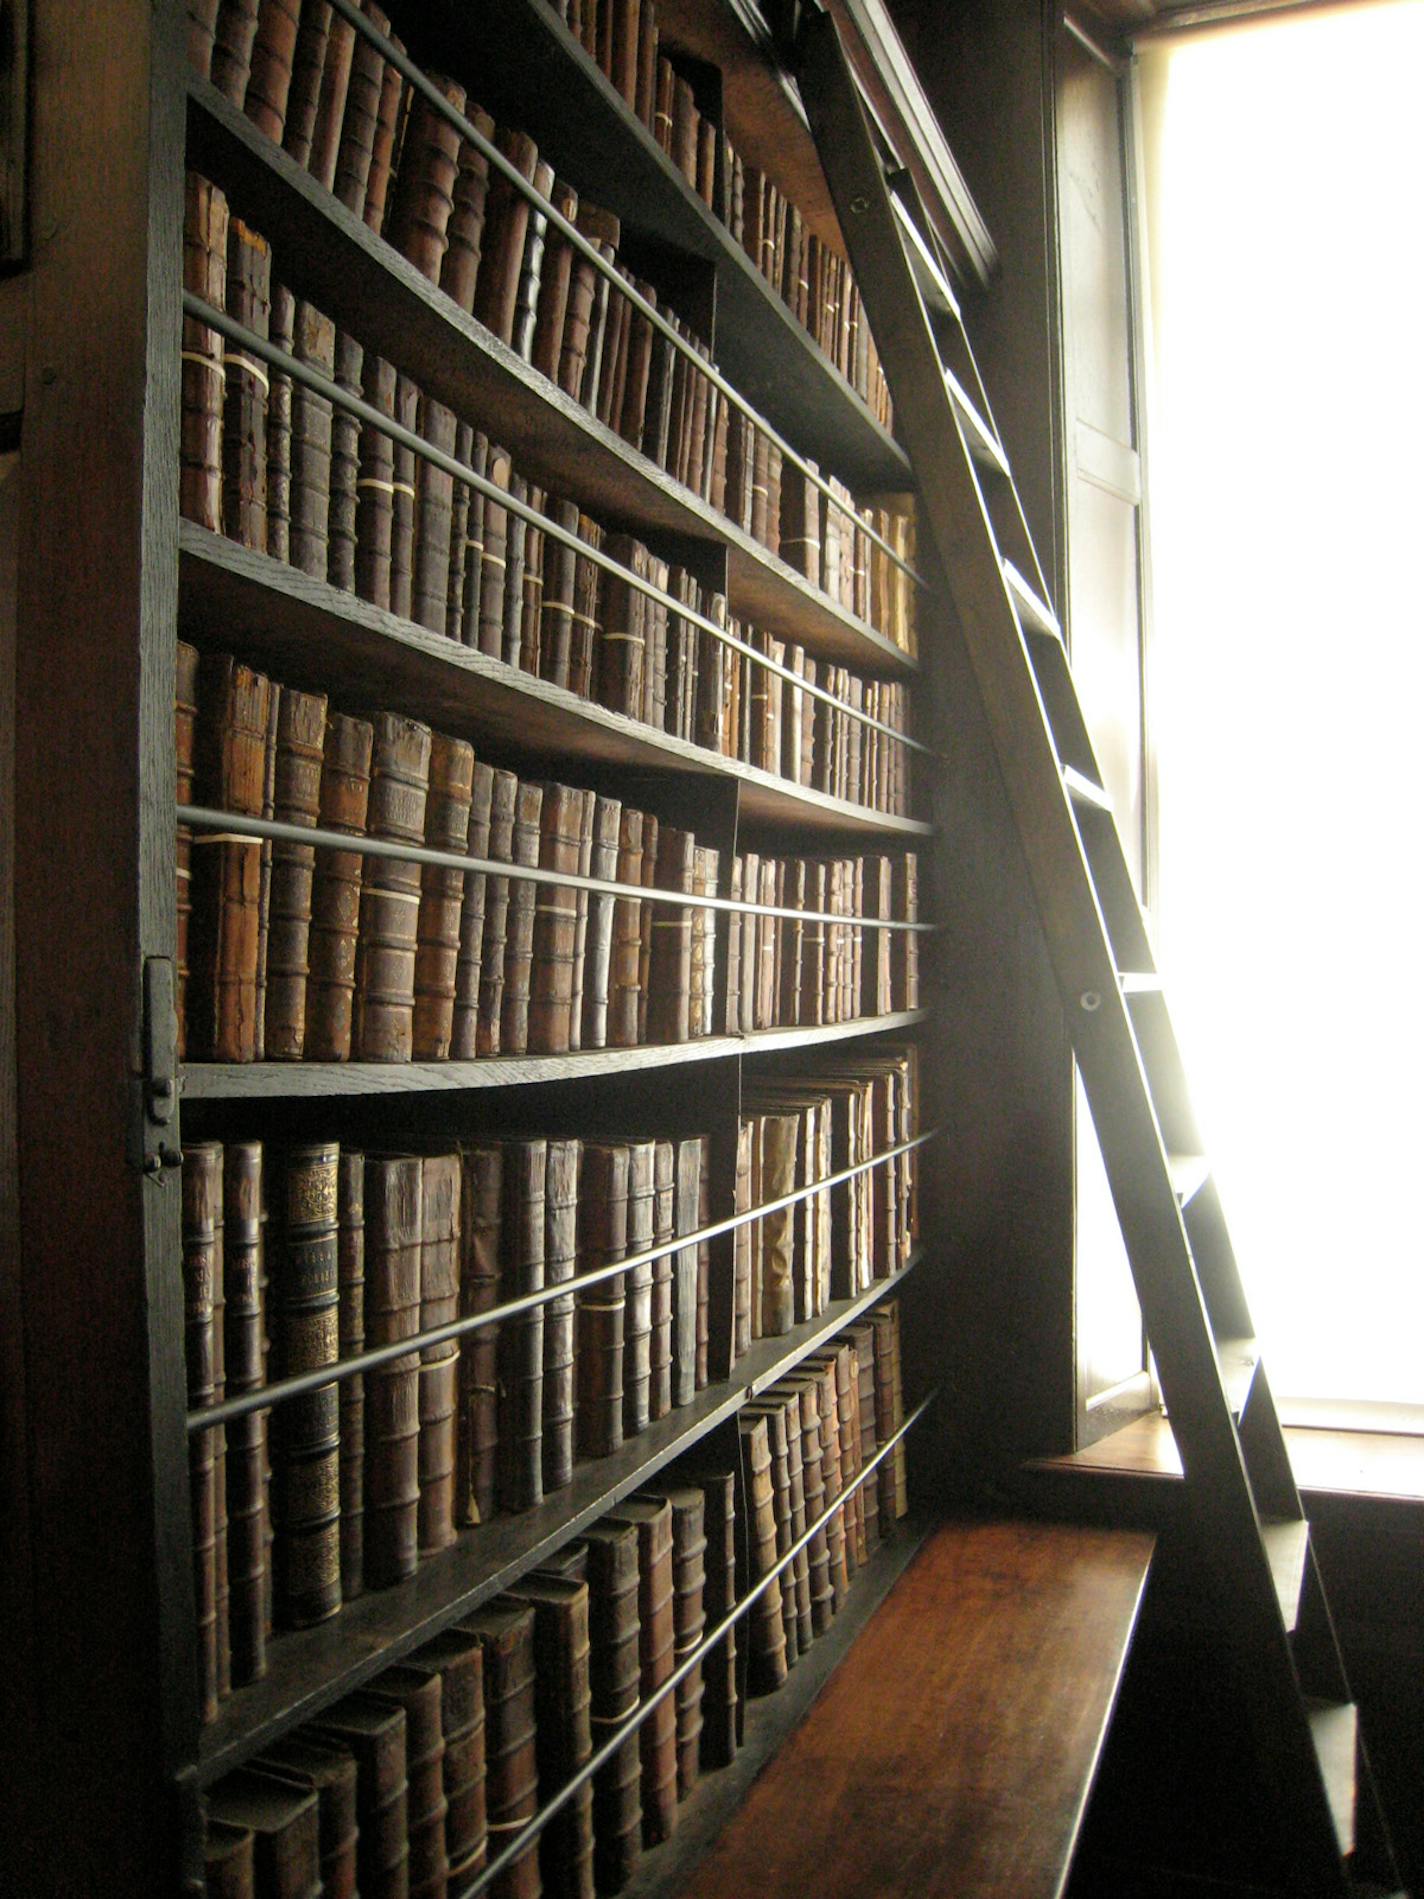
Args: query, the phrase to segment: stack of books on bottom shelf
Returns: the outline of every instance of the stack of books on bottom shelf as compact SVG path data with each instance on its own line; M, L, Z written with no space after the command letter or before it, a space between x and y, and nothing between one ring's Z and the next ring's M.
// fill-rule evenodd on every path
M902 1447L857 1487L865 1462L902 1422L898 1308L888 1300L738 1414L741 1458L688 1460L608 1512L539 1568L217 1782L206 1799L208 1899L315 1899L321 1894L458 1896L658 1690L821 1516L825 1524L751 1606L746 1617L716 1642L490 1884L498 1899L586 1899L626 1887L646 1850L667 1841L701 1776L731 1763L741 1742L747 1697L773 1692L835 1619L853 1579L907 1508Z

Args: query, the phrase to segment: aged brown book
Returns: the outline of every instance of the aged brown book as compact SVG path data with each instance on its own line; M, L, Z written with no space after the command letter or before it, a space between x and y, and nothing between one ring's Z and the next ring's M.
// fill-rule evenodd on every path
M498 1326L488 1325L462 1334L459 1350L455 1512L458 1525L485 1523L495 1511L498 1383ZM504 1150L498 1141L470 1145L462 1151L460 1317L470 1317L494 1307L500 1296Z
M480 266L472 314L507 345L513 340L520 277L530 220L530 201L502 172L491 177L487 197ZM538 162L538 151L534 141L525 134L502 126L496 136L496 145L523 179L532 182Z
M247 116L265 136L280 144L283 136L301 11L300 0L261 0L244 103Z
M590 893L588 899L581 1006L581 1047L600 1048L608 1045L608 1033L614 918L618 900L606 894ZM616 881L619 870L619 840L623 810L619 800L600 796L595 800L588 871L593 878Z
M398 439L393 445L392 458L390 609L401 618L411 618L413 609L414 549L416 492L416 458L414 450ZM404 430L414 434L418 424L419 388L408 375L398 374L395 397L395 421Z
M313 874L312 915L308 944L309 970L303 1055L309 1060L344 1060L350 1056L363 860L359 853L324 848L317 853ZM336 713L327 720L319 805L319 826L355 837L364 835L368 813L373 734L371 723Z
M674 1258L671 1250L660 1253L651 1264L652 1280L650 1322L649 1383L648 1409L650 1421L666 1416L672 1403ZM676 1145L671 1141L658 1140L654 1147L654 1175L652 1244L662 1246L676 1235L677 1175Z
M559 1489L571 1481L574 1457L576 1320L574 1293L570 1293L544 1306L543 1483L546 1493ZM550 1139L547 1144L545 1199L544 1285L560 1284L573 1278L578 1264L577 1218L579 1201L580 1142L573 1139Z
M647 1015L647 1040L655 1042L686 1042L692 1033L691 1007L692 934L699 919L693 910L663 902L652 905L652 938ZM695 878L695 839L692 833L666 824L659 830L655 884L658 889L693 893Z
M487 873L473 870L464 876L450 1054L456 1060L474 1059L478 1052L477 1029L486 909ZM491 811L495 779L494 768L477 760L472 773L470 814L466 848L471 857L488 858L490 851Z
M446 632L448 618L455 479L429 459L419 458L416 469L415 546L412 591L412 618L434 632ZM427 397L420 396L416 431L434 447L452 458L456 450L457 421L453 411Z
M269 1543L271 1533L268 1490L268 1412L255 1412L234 1420L225 1428L227 1549L231 1678L234 1685L244 1685L266 1673L270 1586ZM228 1397L242 1397L266 1384L266 1282L264 1236L263 1148L259 1142L226 1143L222 1153L223 1179L222 1263L225 1392Z
M588 380L589 355L595 303L606 305L606 280L587 256L580 252L573 258L558 373L559 386L574 399L587 402L584 389ZM613 215L586 201L579 204L575 221L577 230L606 257L615 255L620 236L620 221Z
M443 1786L446 1803L445 1835L450 1887L455 1894L486 1864L487 1836L483 1651L478 1639L450 1629L422 1647L404 1664L409 1671L438 1672L441 1684L441 1725L444 1744Z
M498 1352L498 1496L503 1509L520 1512L540 1502L543 1494L542 1459L544 1343L544 1307L539 1307L501 1325ZM541 1138L505 1142L503 1173L503 1227L501 1245L501 1299L506 1300L541 1290L544 1284L545 1200L548 1143Z
M612 1730L633 1712L640 1700L639 1594L640 1590L639 1534L635 1523L604 1518L585 1533L589 1595L591 1716L596 1746L606 1743ZM642 1849L642 1759L638 1734L631 1734L594 1777L595 1877L599 1893L622 1891L636 1870Z
M623 1274L613 1274L579 1292L577 1303L577 1438L580 1451L587 1456L604 1456L617 1449L623 1441L626 1294ZM590 1273L624 1258L628 1250L629 1148L623 1143L584 1142L578 1235L581 1273Z
M608 1047L629 1047L637 1045L642 986L641 971L642 913L646 906L640 898L616 898L613 905L607 1032ZM644 881L644 813L627 805L622 806L616 881L627 886L641 886Z
M350 592L356 590L357 554L358 483L360 473L362 426L356 416L339 406L332 411L327 520L327 577L332 585ZM335 382L344 393L362 399L364 391L365 359L362 346L343 330L336 330L334 344Z
M805 1531L807 1521L805 1500L803 1447L799 1398L795 1394L778 1391L774 1394L781 1406L786 1438L790 1532L793 1539L799 1540ZM783 1578L783 1597L795 1611L798 1649L804 1654L810 1648L815 1632L811 1600L809 1550L802 1547Z
M190 1058L235 1061L254 1060L258 1044L257 992L262 854L259 840L211 831L195 832L191 848L192 913L190 918L186 1045ZM205 655L199 664L193 789L198 803L252 816L261 816L267 776L267 752L273 689L270 680L226 655Z
M266 503L267 509L266 550L271 558L285 562L290 559L291 529L291 466L293 387L291 376L273 366L268 366L268 381L266 441ZM295 298L285 286L272 282L268 332L273 345L291 356L295 347Z
M774 1569L777 1555L776 1521L771 1449L767 1417L741 1413L738 1420L742 1448L748 1536L747 1553L749 1587L765 1578ZM780 1686L786 1677L788 1665L780 1579L774 1575L749 1614L750 1692L767 1693Z
M510 666L520 666L522 651L524 610L524 587L529 529L523 514L511 505L507 513L499 656ZM532 500L529 482L517 472L511 472L509 490L512 502L527 504Z
M357 1766L355 1756L344 1746L299 1730L266 1747L253 1764L316 1794L318 1805L318 1847L322 1899L355 1899L357 1874Z
M237 106L242 106L249 79L254 41L258 23L259 0L221 0L214 21L214 38L211 55L210 74L213 85Z
M531 1053L563 1053L570 1049L575 956L577 947L578 893L565 885L529 885L533 910L526 1046ZM544 783L541 790L539 868L571 874L578 874L584 794L564 784Z
M885 1444L903 1422L903 1394L898 1300L886 1301L868 1316L874 1332L875 1405L879 1443ZM908 1513L906 1464L903 1443L880 1465L880 1518L882 1534L888 1534L893 1524Z
M409 1899L409 1868L407 1761L407 1722L404 1708L382 1697L357 1692L324 1711L310 1731L323 1738L331 1738L348 1748L356 1759L359 1827L357 1858L360 1899Z
M266 433L269 374L265 364L235 343L223 344L224 390L222 429L222 493L224 534L256 552L267 551L267 464ZM263 340L269 336L272 256L266 240L236 217L229 218L225 305L229 316Z
M834 1366L818 1355L803 1366L804 1375L816 1375L820 1386L820 1414L823 1479L827 1509L842 1499L844 1488L837 1380ZM851 1539L849 1503L827 1519L827 1539L831 1582L837 1610L843 1605L851 1576L850 1546Z
M220 0L186 0L186 45L189 61L196 72L204 79L210 78L216 19Z
M547 230L533 337L529 354L532 365L553 381L558 378L575 254L569 241L555 226ZM579 202L577 193L562 180L554 180L549 194L554 207L570 224L577 220Z
M355 543L355 586L361 597L378 607L392 611L391 580L395 480L394 447L391 434L371 420L359 424L359 471L356 482ZM368 351L363 357L361 395L368 407L390 422L395 418L397 373L394 364Z
M483 246L483 234L489 185L489 161L483 151L469 139L461 140L457 173L452 192L452 206L447 227L447 246L441 265L440 286L466 312L472 311ZM481 108L467 100L466 115L473 127L492 142L495 132L493 119Z
M561 1787L591 1758L593 1747L591 1720L589 1592L586 1580L534 1574L521 1580L515 1593L534 1610L535 1707L540 1791L546 1797ZM549 1899L594 1899L593 1788L587 1781L559 1815L544 1829L539 1846L542 1882Z
M266 1059L300 1059L304 1049L311 921L316 848L277 840L272 847L270 906L266 980L264 1054ZM318 823L327 712L326 696L284 688L278 706L273 815L280 822L310 828Z
M711 1284L713 1273L712 1242L709 1238L698 1241L696 1252L697 1265L695 1385L697 1390L705 1389L709 1381L709 1361L711 1346ZM704 1230L711 1225L711 1136L700 1138L700 1169L698 1226ZM718 1248L719 1312L725 1309L727 1271L731 1263L730 1252L723 1241ZM725 1360L724 1346L726 1342L719 1322L719 1364Z
M540 887L526 878L510 877L510 887L504 960L504 976L501 1006L499 1052L509 1055L527 1052L536 902ZM516 865L535 868L539 864L543 786L523 780L517 786L509 861Z
M421 1556L446 1547L455 1537L454 1507L458 1345L452 1340L422 1348L419 1378L419 1482L418 1545ZM426 1157L422 1163L422 1215L420 1328L424 1330L451 1322L458 1316L460 1281L460 1217L461 1161L458 1153Z
M787 1421L785 1402L772 1395L749 1405L739 1416L744 1418L761 1417L766 1421L771 1464L771 1480L777 1557L785 1557L789 1552L793 1535L793 1518ZM802 1651L796 1581L794 1566L780 1573L780 1602L788 1666L794 1665Z
M185 314L181 350L180 512L214 533L223 531L222 490L222 433L225 397L224 342L218 331ZM183 247L185 288L219 311L225 309L229 220L227 197L217 186L189 170L186 180Z
M734 1228L733 1274L732 1358L734 1362L749 1349L752 1338L754 1259L759 1243L759 1221L748 1220ZM738 1123L734 1181L734 1214L749 1214L756 1203L753 1183L756 1131L752 1119L740 1117Z
M480 1637L484 1650L487 1822L501 1849L537 1809L538 1794L535 1711L534 1610L530 1605L502 1596L459 1625L462 1631ZM535 1841L490 1889L502 1899L540 1899L539 1848Z
M651 1487L650 1495L666 1502L671 1511L674 1642L674 1666L680 1666L701 1643L706 1627L706 1569L705 1496L698 1483L659 1483ZM699 1781L702 1748L704 1680L701 1662L684 1677L675 1690L678 1799L685 1799Z
M476 1052L482 1057L500 1054L511 879L507 877L486 874L476 1030ZM514 825L519 782L513 772L496 769L493 774L487 856L494 862L512 862Z
M583 1047L584 991L588 966L588 930L592 893L581 888L574 891L574 939L569 1018L569 1048L575 1052ZM578 828L577 870L580 877L589 877L592 871L595 846L595 820L599 800L593 791L584 789L576 793Z
M313 118L310 150L306 162L314 177L329 191L334 187L343 122L357 40L356 29L334 12L330 17L316 108Z
M358 33L352 55L332 188L338 200L359 218L364 214L380 109L384 60L372 43ZM371 0L367 0L362 11L383 32L389 32L389 19Z
M397 67L388 62L383 65L380 96L368 175L363 217L368 227L379 234L385 227L397 153L405 134L411 89ZM405 51L402 42L392 34L392 45L399 51Z
M576 555L568 685L580 697L591 697L596 644L601 632L600 602L603 571L588 554ZM589 549L603 551L605 539L603 527L581 513L578 524L579 540Z
M248 1827L231 1824L208 1813L204 1829L204 1888L206 1899L254 1899L254 1834Z
M273 840L265 837L260 843L258 885L257 953L254 1006L255 1034L254 1058L261 1062L265 1056L265 1020L271 912L271 883ZM269 822L274 818L277 738L283 688L274 682L272 686L264 748L264 775L260 816Z
M363 873L352 1050L357 1060L408 1061L412 1054L416 948L421 885L421 867L404 859L370 858ZM370 836L417 845L423 844L431 757L431 732L427 726L398 714L376 714L368 824Z
M699 1471L692 1477L704 1496L704 1527L707 1542L705 1600L706 1621L716 1627L736 1604L737 1531L736 1514L736 1477L733 1471ZM703 1662L704 1696L701 1765L710 1770L730 1764L737 1752L739 1733L737 1630L735 1626L709 1652Z
M430 281L439 283L448 243L448 230L459 169L461 134L422 93L414 94L385 229L386 239ZM432 83L457 111L465 111L466 91L458 82L431 74Z
M447 1805L443 1769L445 1748L442 1719L442 1678L439 1672L396 1666L383 1670L372 1682L368 1691L373 1699L385 1700L404 1709L406 1720L406 1747L408 1874L410 1899L446 1899L449 1871L446 1838Z
M638 1533L639 1565L638 1619L639 1623L640 1700L647 1701L670 1677L675 1666L675 1629L673 1595L672 1508L664 1498L637 1496L623 1500L610 1514L614 1520L634 1523ZM676 1829L678 1785L677 1735L675 1695L665 1695L638 1729L642 1767L642 1813L644 1846L652 1846L669 1839Z
M919 1007L918 935L911 930L892 931L892 1003L896 1009L914 1009ZM916 853L907 852L892 861L892 914L904 920L917 920L917 881L918 861Z
M511 332L509 339L517 354L528 360L532 355L542 280L547 230L547 216L536 203L530 201ZM542 198L548 199L554 188L554 168L544 159L536 162L531 178L534 189Z
M544 536L541 638L539 644L539 676L567 690L570 682L575 577L577 549L553 535ZM556 525L576 536L580 514L576 504L550 498L546 512Z
M194 1409L209 1407L222 1399L222 1345L216 1310L223 1280L223 1150L217 1142L185 1145L182 1170L182 1228L185 1355L188 1405ZM222 1674L227 1671L228 1633L220 1584L219 1546L226 1566L225 1495L220 1498L219 1483L224 1474L225 1450L222 1426L189 1436L189 1478L195 1577L199 1704L203 1720L216 1718Z
M698 1245L680 1247L671 1260L671 1365L670 1404L679 1407L691 1402L697 1388L698 1316ZM679 1235L693 1233L700 1223L703 1188L703 1138L693 1137L675 1143L673 1230Z
M175 683L175 798L178 810L192 801L195 760L199 659L198 650L182 640L176 642ZM180 1060L186 1055L187 994L192 903L192 829L180 823L177 827L175 857L176 900L175 959L176 973L175 1004L178 1036L177 1053Z
M648 1260L621 1276L625 1292L623 1375L623 1432L626 1439L645 1430L650 1418L652 1318L654 1264ZM648 1251L653 1242L655 1203L655 1141L635 1140L628 1142L629 1162L627 1229L627 1254L630 1258Z
M421 870L414 977L412 1052L415 1060L445 1060L452 1052L466 872L426 865ZM429 788L425 818L425 845L431 849L462 855L468 850L475 761L471 744L437 733L432 735Z
M487 493L482 503L479 543L479 588L474 642L480 651L494 658L504 658L505 605L507 592L507 557L510 527L509 510ZM490 444L486 452L485 475L492 486L509 493L513 477L510 459L506 451ZM472 625L467 611L467 639Z
M338 1166L337 1224L338 1320L339 1356L344 1359L360 1354L365 1345L365 1269L364 1154L343 1145ZM365 1424L365 1377L361 1372L344 1377L339 1386L340 1480L340 1562L342 1599L347 1602L363 1592Z
M224 1777L207 1794L207 1813L227 1826L245 1829L252 1836L255 1891L272 1899L315 1899L321 1893L318 1795L286 1778L245 1766Z
M823 1438L820 1409L820 1388L816 1379L791 1378L775 1389L784 1390L798 1402L800 1417L800 1438L803 1490L807 1526L814 1524L822 1515L827 1503L822 1450ZM819 1637L830 1625L835 1608L828 1526L821 1527L807 1545L813 1633Z
M631 579L609 574L604 588L602 623L597 646L597 674L594 695L598 703L634 718L642 716L647 597ZM605 551L635 578L648 578L648 549L629 534L611 535Z
M384 1587L412 1574L417 1564L419 1484L419 1353L403 1354L365 1375L366 1491L364 1567L367 1586ZM391 1345L416 1333L420 1327L423 1214L421 1159L413 1155L367 1156L365 1178L366 1244L366 1346Z
M332 22L329 0L306 0L300 9L301 19L292 61L292 70L282 139L283 147L299 165L307 166L312 156L312 143Z
M449 639L460 641L463 637L467 566L470 549L470 512L473 490L466 480L455 480L452 485L449 542L449 562L446 580L444 632ZM469 468L473 459L474 431L472 425L456 420L454 458L464 468Z

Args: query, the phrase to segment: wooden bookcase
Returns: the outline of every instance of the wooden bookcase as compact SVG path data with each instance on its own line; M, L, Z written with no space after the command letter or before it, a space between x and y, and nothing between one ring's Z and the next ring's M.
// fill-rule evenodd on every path
M986 1342L1014 1308L1025 1247L1010 1238L1011 1278L996 1277L996 1235L1045 1149L1019 1088L1035 1064L1027 1010L1044 992L1004 811L933 594L922 612L917 734L929 744L914 818L890 818L653 732L200 529L177 514L184 166L209 174L280 253L284 280L519 453L521 467L610 520L700 554L724 579L733 610L869 672L915 679L916 663L620 441L453 305L260 135L185 63L183 0L34 0L31 258L0 309L24 377L20 467L0 488L0 553L17 543L0 726L3 885L0 1057L10 1043L0 1241L18 1241L0 1284L7 1562L6 1767L31 1889L156 1894L200 1874L199 1791L224 1770L493 1593L699 1439L889 1288L911 1307L910 1395L940 1376L963 1391L936 1414L957 1425L982 1409ZM687 1132L735 1111L743 1080L815 1050L885 1035L922 1039L920 1128L947 1131L924 1155L916 1270L754 1349L723 1379L524 1515L503 1517L317 1628L279 1637L267 1678L235 1693L206 1729L197 1714L176 1150L180 1139L336 1137L385 1117L401 1132L598 1124ZM723 848L920 850L922 914L945 922L925 973L928 1008L827 1028L482 1063L190 1065L170 1114L150 1075L157 1030L145 968L174 954L174 641L176 632L297 680L317 679L471 736L505 762L631 789ZM541 0L488 0L479 8L429 7L414 52L468 74L474 97L531 132L573 182L706 277L720 370L791 443L864 493L909 488L906 459ZM767 131L812 222L832 217L787 86L724 0L676 0L666 15L723 61L727 118ZM970 1482L959 1432L931 1421L915 1486ZM1050 1326L1030 1310L1009 1357L1030 1383ZM909 1550L904 1535L863 1591L884 1587Z

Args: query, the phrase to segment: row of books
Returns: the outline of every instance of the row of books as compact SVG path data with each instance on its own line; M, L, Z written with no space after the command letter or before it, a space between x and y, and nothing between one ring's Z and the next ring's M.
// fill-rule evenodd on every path
M817 921L745 912L733 918L728 937L727 1032L746 1033L775 1027L824 1026L920 1007L918 932L875 927L878 922L918 920L918 853L837 857L770 857L747 851L732 857L731 895L746 902L811 912Z
M736 1229L733 1278L733 1363L755 1339L785 1335L793 1326L822 1315L830 1301L852 1298L908 1265L918 1230L917 1173L913 1151L896 1156ZM917 1051L914 1045L894 1045L819 1060L814 1070L755 1079L745 1087L738 1124L734 1198L737 1213L773 1203L911 1141L917 1128Z
M902 1418L898 1313L890 1301L740 1413L740 1470L684 1464L616 1507L515 1586L259 1754L211 1788L206 1801L207 1899L333 1899L359 1890L368 1899L457 1894L591 1758L596 1744L668 1681L675 1668L824 1510L842 1498ZM772 1692L832 1622L854 1577L906 1510L903 1456L898 1446L727 1636L663 1700L491 1887L499 1899L588 1899L624 1889L646 1851L676 1835L680 1806L703 1777L736 1759L747 1695Z
M437 86L662 318L691 354L625 296L480 152L419 95L337 16L319 2L303 9L300 34L325 40L311 136L305 111L294 116L289 85L279 129L266 96L256 118L323 182L458 304L599 420L775 553L781 548L783 456L779 445L701 371L710 349L650 283L617 263L621 223L558 179L527 134L496 126L455 81L440 79ZM272 283L271 253L264 239L233 217L216 187L201 179L190 191L185 221L185 285L259 334L270 336L392 417L454 454L463 418L421 395L412 381ZM185 398L195 438L219 402L234 415L251 464L270 392L268 372L223 347L215 332L189 318L184 333ZM263 521L227 497L226 518L238 517L243 543L268 552ZM400 484L408 450L370 447L396 471L362 478ZM221 83L242 104L253 82L239 95L240 62L225 61ZM857 513L847 488L835 486L850 514L838 538L850 545ZM333 506L344 515L341 456L333 452ZM835 556L817 553L811 578L824 587ZM305 75L317 69L300 36L295 53ZM893 592L904 578L888 567L884 579ZM343 551L334 544L330 563L340 571ZM790 487L808 485L792 464ZM806 541L793 522L787 540ZM816 514L826 499L814 488Z
M359 718L329 709L325 695L284 686L227 655L205 655L179 641L176 708L179 1021L187 1059L436 1060L686 1041L714 1032L715 912L317 847L182 826L181 806L194 802L238 814L694 895L715 892L720 853L652 814L585 789L525 779L476 759L472 745L393 712Z
M697 1241L502 1321L193 1435L190 1446L204 1709L210 1717L227 1691L265 1673L269 1630L319 1623L366 1589L400 1583L465 1529L533 1506L570 1481L576 1458L605 1456L690 1399L708 1380L709 1248ZM276 1147L256 1141L188 1143L183 1153L183 1247L189 1404L195 1410L254 1393L276 1379L322 1371L344 1359L637 1255L708 1223L708 1140L533 1138L471 1141L441 1153L376 1154L330 1142Z
M844 256L811 231L802 213L759 168L744 161L712 113L699 109L694 80L699 61L690 66L665 49L654 0L555 0L560 15L708 207L721 219L796 317L888 429L893 419L889 392L859 296Z

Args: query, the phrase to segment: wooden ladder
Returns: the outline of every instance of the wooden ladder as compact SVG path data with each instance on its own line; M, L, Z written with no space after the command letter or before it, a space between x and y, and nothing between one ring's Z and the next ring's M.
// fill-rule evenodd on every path
M1066 650L930 219L857 84L839 20L812 0L803 10L794 52L795 73L895 405L896 426L915 471L921 528L928 531L975 678L1026 861L1175 1437L1210 1602L1281 1826L1288 1891L1303 1895L1380 1894L1399 1883L1284 1439L1255 1339L1218 1193L1197 1132L1178 1048L1133 881L1071 674Z

